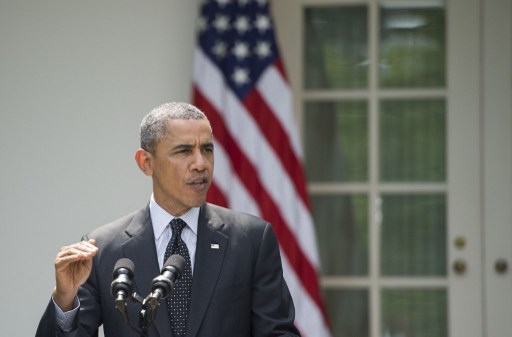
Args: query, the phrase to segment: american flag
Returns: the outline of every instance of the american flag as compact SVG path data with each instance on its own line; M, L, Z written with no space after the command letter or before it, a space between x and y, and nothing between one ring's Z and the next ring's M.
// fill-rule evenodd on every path
M214 178L208 197L208 201L234 209L257 215L273 224L281 249L284 273L296 307L296 324L304 337L322 337L331 335L319 288L318 277L319 261L314 228L302 164L302 153L292 106L291 93L275 39L273 24L267 0L206 0L201 5L198 28L198 42L194 55L193 92L193 103L207 114L214 131L215 160L216 164Z

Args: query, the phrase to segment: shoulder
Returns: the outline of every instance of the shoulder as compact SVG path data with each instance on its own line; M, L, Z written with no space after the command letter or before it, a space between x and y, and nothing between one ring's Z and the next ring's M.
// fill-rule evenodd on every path
M116 241L117 238L124 238L128 235L130 235L130 230L135 231L139 228L143 228L143 224L147 222L150 219L148 206L123 216L109 223L103 225L92 230L83 237L88 238L95 239L98 244Z
M263 240L268 236L272 237L275 235L272 225L267 221L257 216L242 212L235 211L227 208L212 204L206 204L202 210L205 217L209 225L221 232L233 238L237 237L241 239L245 239L257 241Z
M205 217L210 221L216 222L221 222L226 225L230 225L241 226L239 225L254 227L264 227L270 223L261 218L257 216L250 214L236 211L213 204L206 203L203 209Z

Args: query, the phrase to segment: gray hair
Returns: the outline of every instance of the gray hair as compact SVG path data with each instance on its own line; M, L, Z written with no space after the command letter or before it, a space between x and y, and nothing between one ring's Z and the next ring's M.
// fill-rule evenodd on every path
M208 120L205 114L196 107L190 104L181 102L168 102L170 103L165 103L155 108L146 115L143 119L140 126L140 138L141 148L155 155L155 153L157 142L161 139L166 136L167 130L167 122L170 120L181 119L185 119Z

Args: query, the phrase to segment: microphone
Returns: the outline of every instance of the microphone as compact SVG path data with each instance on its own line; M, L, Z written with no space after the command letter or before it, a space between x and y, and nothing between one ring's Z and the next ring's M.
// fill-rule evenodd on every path
M133 288L133 284L132 280L133 278L134 264L130 259L126 258L120 258L116 263L113 270L113 280L111 284L111 293L115 300L115 306L121 313L126 322L127 321L126 308L126 299L130 297L132 293Z
M183 274L184 269L185 265L185 259L181 256L176 254L170 256L165 262L160 275L153 279L151 289L152 293L148 296L148 300L153 311L156 311L157 306L159 305L159 301L166 298L171 295L174 285L175 281L179 279Z

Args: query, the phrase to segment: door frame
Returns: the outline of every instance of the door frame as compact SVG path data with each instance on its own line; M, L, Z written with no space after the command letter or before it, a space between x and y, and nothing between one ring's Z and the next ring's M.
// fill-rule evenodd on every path
M512 278L510 269L512 261L512 22L512 2L508 0L486 0L482 5L482 20L483 24L482 35L483 80L482 111L483 156L482 161L484 196L483 206L484 246L484 293L485 302L484 318L485 336L491 337L512 336L512 321L509 316L512 311ZM508 264L507 271L499 272L496 268L496 263L501 259Z

